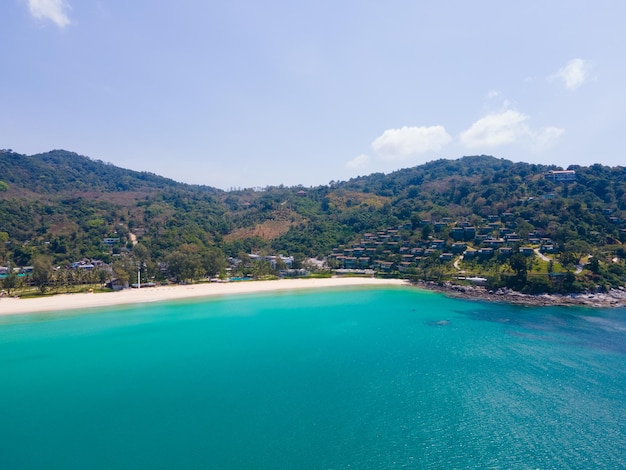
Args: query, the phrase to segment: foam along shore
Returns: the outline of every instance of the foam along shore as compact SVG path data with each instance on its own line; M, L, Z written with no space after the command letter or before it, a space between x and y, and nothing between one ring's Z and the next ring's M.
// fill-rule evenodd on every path
M406 281L395 279L384 279L360 277L334 277L318 279L291 279L264 281L245 281L222 283L211 283L143 288L139 289L126 289L118 292L100 293L60 294L36 298L21 299L15 298L0 298L0 315L32 313L81 309L173 300L224 295L231 295L280 291L298 289L307 289L337 287L363 286L408 285Z

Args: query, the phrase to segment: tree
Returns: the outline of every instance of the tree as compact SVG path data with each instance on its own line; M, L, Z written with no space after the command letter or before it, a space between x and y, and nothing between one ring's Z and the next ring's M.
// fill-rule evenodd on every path
M131 277L130 276L130 271L131 267L128 264L121 261L117 261L119 262L114 263L113 267L114 275L121 284L127 286ZM134 267L131 268L134 270Z
M202 275L202 266L200 254L200 246L194 243L188 243L181 246L179 252L181 256L179 258L180 264L178 268L180 272L179 273L178 280L188 280L192 281Z
M205 271L207 276L211 277L215 277L220 274L226 269L227 263L226 258L222 250L218 248L213 248L208 249L203 252L201 256L202 260L202 266Z
M137 243L133 248L133 252L139 261L140 262L145 262L149 257L149 251L147 247L141 243Z
M276 273L278 273L282 270L288 269L286 263L282 260L280 256L276 256L275 260L274 271Z
M525 282L527 278L527 272L528 266L526 257L519 253L517 253L509 258L508 263L511 268L516 274L516 278L521 282Z
M0 262L3 262L6 252L6 245L9 240L9 234L6 232L0 232Z
M32 281L35 286L39 288L40 293L45 293L52 271L52 262L50 257L40 255L33 258L33 264Z
M293 253L292 255L294 259L293 258L292 267L294 269L300 269L304 267L306 260L306 256L302 253Z
M577 255L569 251L564 251L560 256L560 260L562 265L567 268L570 268L578 264L578 259Z
M600 272L600 268L599 261L597 258L598 257L594 257L590 259L589 264L589 270L595 274L597 274Z
M272 274L272 267L269 261L262 259L252 262L252 273L254 277L261 277L266 276Z
M568 271L568 272L565 273L563 280L563 284L566 292L572 292L574 289L574 284L576 281L576 276L572 273Z
M102 288L105 284L109 277L109 273L104 269L99 269L96 274L101 287Z
M581 260L584 256L589 254L591 250L591 246L587 242L578 239L574 239L565 243L565 251L571 253L575 262L573 264L580 264Z
M165 261L167 268L168 274L177 282L182 282L183 272L184 255L180 251L175 251L166 256Z
M18 279L16 275L10 270L6 277L3 279L2 284L3 288L6 290L8 295L11 295L12 290L15 289L18 283Z

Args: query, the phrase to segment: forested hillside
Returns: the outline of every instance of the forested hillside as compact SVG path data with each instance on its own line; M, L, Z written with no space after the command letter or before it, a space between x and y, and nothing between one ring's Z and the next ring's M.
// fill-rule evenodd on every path
M162 234L154 243L156 249L164 245L164 240L171 240L168 249L196 238L212 243L215 237L226 231L223 206L216 197L221 192L212 188L187 185L149 173L127 170L66 151L54 151L39 155L28 156L6 151L0 154L0 180L4 183L5 191L0 193L0 233L4 232L10 256L17 265L29 264L33 254L51 255L56 263L87 257L110 258L111 253L119 253L132 241L130 234L134 228L149 238L155 230ZM119 242L114 245L103 246L103 238L119 238Z
M526 274L542 272L537 260L544 260L546 276L574 272L569 288L577 281L582 286L624 284L622 243L626 242L626 168L597 165L569 167L572 172L559 173L557 167L514 162L487 156L473 156L452 160L440 160L387 174L376 174L318 187L268 187L263 190L222 191L214 188L183 184L153 174L127 170L66 151L57 151L29 156L7 151L0 151L0 265L27 266L39 257L46 257L52 266L66 265L82 259L97 259L107 263L145 264L155 277L168 274L168 268L184 260L194 259L188 278L217 272L226 266L226 257L239 258L252 253L292 255L297 261L310 257L327 258L333 267L368 267L391 274L442 279L461 270L485 274L497 280L507 273L514 273L518 289L533 279ZM519 249L532 247L545 253L544 258L529 257L523 266L515 265ZM372 242L388 229L395 242ZM464 227L474 228L476 236L458 238ZM487 253L495 248L493 255L471 259L473 250ZM373 245L366 247L365 233Z

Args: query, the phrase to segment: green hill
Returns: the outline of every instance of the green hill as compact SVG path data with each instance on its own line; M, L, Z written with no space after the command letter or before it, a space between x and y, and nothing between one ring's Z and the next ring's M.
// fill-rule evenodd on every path
M504 247L499 253L515 253L526 245L551 251L552 266L536 257L528 261L529 274L557 277L589 262L591 267L575 274L583 286L624 284L623 244L626 240L626 168L598 165L570 167L571 173L558 173L559 167L513 162L488 156L468 156L455 160L439 160L388 174L379 173L312 188L282 186L226 192L210 187L184 184L150 173L127 170L66 151L58 150L30 157L7 151L0 151L0 236L4 242L0 248L0 264L29 265L36 256L48 256L56 266L85 258L115 261L148 260L155 272L174 263L175 258L213 259L253 252L291 254L300 260L307 256L328 258L340 268L347 263L338 252L357 248L356 263L370 267L377 260L392 274L444 278L455 273L448 255L463 226L475 227L477 237L462 240L470 251ZM492 275L524 274L524 267L496 254L483 262L464 260L464 267L473 272ZM366 234L389 231L399 239L385 248L380 244L365 257L358 248ZM429 256L407 257L407 251L431 250ZM434 240L444 240L439 249L429 248ZM188 277L203 273L200 267Z

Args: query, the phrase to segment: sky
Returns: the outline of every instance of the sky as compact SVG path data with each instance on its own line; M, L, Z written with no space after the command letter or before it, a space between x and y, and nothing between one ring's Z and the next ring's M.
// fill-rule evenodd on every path
M0 6L0 147L29 155L62 148L128 169L151 172L183 182L209 185L223 189L285 185L313 186L378 172L389 172L438 159L484 154L516 161L560 165L625 165L621 139L626 128L626 27L626 2L566 0L510 2L492 0L385 0L248 1L176 0L3 0Z

